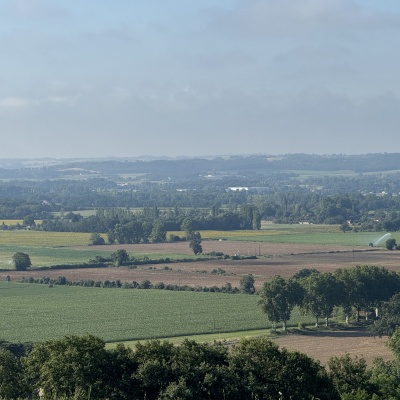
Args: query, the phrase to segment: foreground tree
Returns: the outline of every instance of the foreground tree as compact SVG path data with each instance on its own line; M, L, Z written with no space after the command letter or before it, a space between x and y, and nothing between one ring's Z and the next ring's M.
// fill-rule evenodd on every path
M112 395L106 391L108 378L107 372L107 353L104 342L99 338L89 335L81 337L77 336L68 336L60 340L49 341L36 345L28 356L23 359L25 373L34 395L40 388L46 398L59 398L75 396L89 398L104 398Z
M298 352L292 352L285 349L280 350L276 344L265 338L244 340L231 351L230 358L230 364L232 371L236 376L238 386L241 390L239 399L244 400L257 399L304 399L339 400L340 398L325 370L320 364L307 356Z
M25 253L21 252L17 252L12 257L15 269L21 271L27 270L31 265L31 261L29 255Z
M368 394L371 399L375 388L370 381L371 375L371 371L367 369L367 364L364 358L351 358L349 354L346 354L342 356L333 357L328 361L329 375L333 381L334 384L341 396L346 395L362 395L362 393ZM351 398L357 399L360 397L352 397Z
M392 350L394 359L387 361L380 358L375 358L371 373L372 373L371 382L379 389L379 395L378 399L391 400L399 399L400 389L400 328L396 328L387 342L388 347Z
M260 292L261 298L259 302L269 321L276 323L282 322L284 332L286 331L287 321L290 320L291 313L295 305L301 303L303 295L303 290L298 281L290 279L286 280L280 276L274 276L270 282L265 282Z
M26 386L25 388L23 376L22 367L19 360L16 356L6 349L0 348L0 398L10 399L17 398L25 394Z
M222 345L201 344L194 341L186 340L179 346L175 346L168 342L152 341L137 346L135 353L135 359L138 363L138 368L133 378L137 382L136 386L140 389L138 398L155 399L194 399L202 400L230 398L235 399L239 397L232 396L236 389L236 382L233 375L229 370L228 363L228 349Z

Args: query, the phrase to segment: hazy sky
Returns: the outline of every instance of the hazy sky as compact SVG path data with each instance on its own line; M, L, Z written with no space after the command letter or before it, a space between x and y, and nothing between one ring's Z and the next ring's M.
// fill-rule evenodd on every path
M55 157L235 154L265 153L272 154L301 152L328 154L337 153L400 152L400 0L67 0L0 0L0 157Z

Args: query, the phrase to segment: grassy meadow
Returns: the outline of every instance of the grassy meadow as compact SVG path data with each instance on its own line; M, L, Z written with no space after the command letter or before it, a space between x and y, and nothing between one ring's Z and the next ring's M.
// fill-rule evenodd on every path
M271 324L266 319L257 303L258 296L235 294L184 292L154 290L112 289L59 286L50 287L46 285L0 282L0 292L1 304L0 313L1 339L12 341L31 341L36 342L71 334L79 334L91 333L100 337L109 342L180 336L188 336L198 334L239 331L270 328ZM296 325L300 322L311 322L313 317L303 316L296 312L291 322Z
M342 246L367 246L372 243L376 246L385 246L385 239L378 243L378 240L384 236L387 232L350 232L344 233L340 231L338 225L307 225L295 224L291 225L287 224L264 224L261 230L256 231L252 230L222 231L201 231L202 239L217 240L245 241L279 243L308 244L326 244ZM396 232L391 234L391 237L395 238L399 243L400 239L400 233ZM170 232L171 234L182 235L181 231Z
M46 266L62 264L77 264L87 262L97 256L108 257L114 250L108 246L104 246L104 250L93 250L86 248L78 249L73 247L89 245L90 239L90 233L60 232L52 232L21 230L0 231L0 269L9 269L13 268L12 257L16 252L23 252L29 254L33 268L41 266ZM169 258L175 260L185 258L196 258L195 256L188 255L157 253L151 253L151 259ZM138 258L142 258L150 255L147 253L130 252L129 254Z

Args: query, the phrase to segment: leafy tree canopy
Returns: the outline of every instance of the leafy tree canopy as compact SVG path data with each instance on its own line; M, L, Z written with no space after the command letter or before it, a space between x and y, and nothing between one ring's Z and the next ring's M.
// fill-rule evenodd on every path
M31 265L31 261L29 255L25 253L21 252L17 252L12 257L14 265L16 270L21 270L19 271L27 270Z

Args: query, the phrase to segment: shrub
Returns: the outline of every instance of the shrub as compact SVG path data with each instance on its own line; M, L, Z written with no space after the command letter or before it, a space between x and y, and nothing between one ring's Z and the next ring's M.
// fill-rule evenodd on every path
M92 245L103 245L105 244L105 240L101 237L99 233L92 233L90 239Z
M389 238L391 239L386 240L385 245L387 250L392 250L397 246L396 241L397 240L393 238Z
M14 264L16 270L21 270L19 271L27 270L31 265L31 261L29 255L25 253L19 252L16 253L12 256Z

